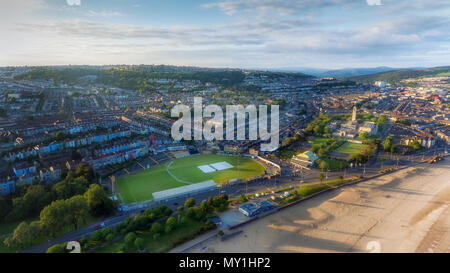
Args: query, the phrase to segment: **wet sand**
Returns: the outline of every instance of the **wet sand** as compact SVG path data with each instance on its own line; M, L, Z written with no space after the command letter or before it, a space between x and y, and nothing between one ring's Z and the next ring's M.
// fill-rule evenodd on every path
M215 240L208 241L205 245L207 249L195 248L191 252L450 252L450 161L448 157L444 162L432 165L426 164L400 171L396 173L323 194L244 226L241 234L225 241Z

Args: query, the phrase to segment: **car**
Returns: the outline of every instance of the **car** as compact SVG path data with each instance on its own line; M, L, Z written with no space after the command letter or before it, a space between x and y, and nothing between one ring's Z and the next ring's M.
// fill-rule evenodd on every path
M95 227L94 225L94 230L98 230L102 228L102 226L100 225L96 225Z

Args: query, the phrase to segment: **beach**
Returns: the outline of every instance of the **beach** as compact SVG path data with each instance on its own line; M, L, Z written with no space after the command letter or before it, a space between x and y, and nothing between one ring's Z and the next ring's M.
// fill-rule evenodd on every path
M223 241L218 239L210 240L190 251L193 252L342 252L450 252L450 164L448 159L438 164L424 164L349 186L324 193L278 212L243 226L240 234Z

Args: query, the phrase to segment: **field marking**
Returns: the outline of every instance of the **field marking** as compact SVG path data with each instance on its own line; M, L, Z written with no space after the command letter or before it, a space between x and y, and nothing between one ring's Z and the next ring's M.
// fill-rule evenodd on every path
M159 162L152 158L153 157L148 156L149 160L150 159L158 165L161 164Z
M191 185L189 184L193 184L193 182L190 182L182 180L178 178L169 171L169 167L172 165L173 161L171 161L168 165L167 163L166 170L167 172L172 178L181 183Z
M172 156L165 152L162 153L165 155L170 159L174 159L175 157Z
M142 164L137 161L136 162L137 164L145 170L147 169L142 165Z

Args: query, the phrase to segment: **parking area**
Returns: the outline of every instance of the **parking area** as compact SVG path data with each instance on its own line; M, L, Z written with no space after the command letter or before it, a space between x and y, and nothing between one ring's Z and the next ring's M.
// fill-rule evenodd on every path
M218 227L220 228L218 229L226 229L230 227L249 220L249 218L241 213L238 209L230 209L227 211L219 214L219 216L222 222L222 225Z

